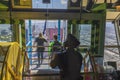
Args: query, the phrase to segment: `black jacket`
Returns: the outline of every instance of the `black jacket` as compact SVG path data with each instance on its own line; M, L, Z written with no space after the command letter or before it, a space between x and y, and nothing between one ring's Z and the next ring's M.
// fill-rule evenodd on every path
M82 60L83 58L81 54L73 48L70 48L66 50L66 52L60 54L56 54L56 58L57 62L56 60L56 65L54 65L54 67L57 66L59 67L61 71L60 72L62 80L80 80L80 73L82 64ZM56 59L52 60L55 61L55 60Z

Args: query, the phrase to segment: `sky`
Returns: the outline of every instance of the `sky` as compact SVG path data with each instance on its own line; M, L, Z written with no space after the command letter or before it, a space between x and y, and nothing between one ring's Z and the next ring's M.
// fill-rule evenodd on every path
M67 1L69 0L50 0L50 4L46 4L42 3L42 0L32 0L32 7L35 8L43 8L56 9L67 9Z

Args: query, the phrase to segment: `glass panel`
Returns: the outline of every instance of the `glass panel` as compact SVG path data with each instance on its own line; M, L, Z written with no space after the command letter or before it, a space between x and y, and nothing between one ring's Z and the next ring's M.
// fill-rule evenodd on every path
M10 25L8 24L0 24L0 42L11 42L12 40L12 33L10 29Z
M118 56L118 51L117 44L116 35L114 25L112 22L107 22L106 25L105 40L105 46L108 45L110 46L108 46L109 48L105 48L105 52L106 54L109 53L109 54L114 53L115 55L115 52ZM110 48L112 46L116 46L116 48L114 47L115 48Z
M0 49L0 62L3 62L6 55L8 51L9 47L10 46L2 46L1 44Z
M78 26L80 26L80 40L81 44L79 45L86 45L90 46L91 44L91 24L83 24Z
M52 41L53 41L53 35L58 34L58 20L47 20L46 23L46 30L44 36L47 40ZM32 35L33 41L34 39L34 38L38 37L39 33L43 33L45 26L45 20L31 20ZM60 33L60 39L61 37L60 41L63 42L64 42L64 39L66 34L68 34L66 33L65 32L66 32L66 20L61 20L60 27L61 28ZM27 33L28 31L28 35L29 33L29 20L26 20L25 22L26 28L26 32L27 30L26 35L27 37L26 40L28 39L29 35L28 36ZM65 33L65 34L65 35L63 34L64 33ZM25 41L27 42L29 41L27 41Z
M118 61L120 61L118 48L117 44L118 46L117 42L115 30L114 23L111 22L113 21L109 22L106 22L106 26L105 39L105 44L104 57L104 67L109 67L107 68L106 69L107 73L109 71L110 73L111 69L112 71L114 67L112 66L111 68L111 66L107 64L109 60L110 61L114 61L118 63L119 65L120 62ZM117 70L119 67L120 66L117 66ZM107 70L108 69L110 70Z
M45 25L45 21L46 20L34 20L28 21L30 20L25 20L26 36L26 41L27 43L25 44L28 44L30 37L32 37L32 42L33 44L35 40L38 36L40 32L43 33L44 29L45 29L45 34L42 36L49 42L44 44L45 48L44 52L43 53L43 60L42 64L38 64L38 60L39 62L38 58L37 45L33 45L31 46L36 46L32 48L32 51L29 50L30 46L28 46L28 56L30 52L31 53L33 54L29 57L30 59L30 64L33 64L29 67L31 67L31 69L51 69L51 67L49 65L50 60L51 60L50 56L51 52L49 52L50 50L48 46L49 46L51 41L53 41L53 35L58 35L58 31L60 25L60 42L62 42L60 43L64 42L66 34L67 35L66 31L67 33L67 20L60 20L60 24L59 26L59 20L47 20L46 25ZM31 34L33 35L29 35L29 34L31 30ZM60 69L55 69L55 71L58 70ZM32 30L29 29L31 28ZM46 30L45 27L46 26Z
M54 9L67 9L67 4L68 0L50 0L50 3L46 4L41 1L43 0L32 0L32 8L38 8L47 9L45 8Z
M105 45L117 45L117 43L115 31L114 24L111 22L107 22L106 25L105 40Z
M103 60L108 61L118 61L119 60L118 49L119 48L106 48L105 51L105 56L104 54L105 59Z

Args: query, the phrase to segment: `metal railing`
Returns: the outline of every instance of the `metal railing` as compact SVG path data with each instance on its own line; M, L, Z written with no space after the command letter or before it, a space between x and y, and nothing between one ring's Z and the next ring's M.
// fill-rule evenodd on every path
M92 54L90 53L90 51L87 51L87 48L85 48L85 46L83 48L85 48L86 51L85 52L86 55L84 56L83 63L84 66L86 66L86 58L87 58L87 56L89 56L90 61L93 71L90 72L86 72L85 67L84 67L84 72L81 72L81 74L84 77L84 80L86 78L86 75L92 76L92 80L99 80L97 79L98 77L97 76L98 76L98 72L96 68L95 61L94 61L94 56L92 56ZM25 76L29 77L30 76L32 77L32 76L58 76L60 75L59 72L56 72L56 73L43 73L43 74L42 73L34 73L34 74L30 73L30 74L27 74ZM32 48L38 48L38 47L47 47L47 48L52 46L27 46L27 48L31 48L32 47ZM29 58L29 61L31 59L31 60L38 60L37 58ZM51 52L52 51L46 50L44 52ZM31 52L37 52L37 51L31 51ZM45 64L45 65L49 65L49 63ZM33 65L37 65L37 64L33 64ZM47 59L50 60L50 58ZM50 56L50 55L47 55ZM48 70L49 71L50 69ZM63 47L63 46L62 46ZM26 50L27 50L27 49ZM27 51L26 51L27 52ZM44 54L44 53L43 53ZM51 69L52 70L52 69Z

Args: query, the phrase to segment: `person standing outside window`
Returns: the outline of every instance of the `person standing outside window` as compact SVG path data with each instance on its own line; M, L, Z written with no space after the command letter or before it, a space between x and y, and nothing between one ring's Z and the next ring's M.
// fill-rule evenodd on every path
M48 43L47 42L47 40L43 37L42 33L39 33L39 35L35 40L33 44L33 45L37 44L37 49L36 49L38 57L38 65L41 64L42 64L43 58L44 48L45 50L44 46L44 42Z
M62 43L58 41L58 37L59 36L55 35L53 37L54 42L53 40L49 45L51 46L49 50L51 53L50 52L50 57L54 56L52 55L54 54L61 53L62 47Z

